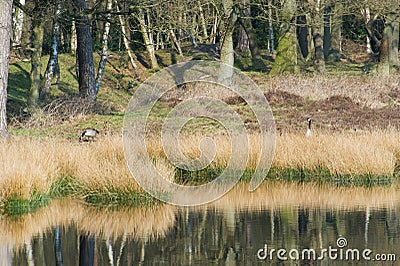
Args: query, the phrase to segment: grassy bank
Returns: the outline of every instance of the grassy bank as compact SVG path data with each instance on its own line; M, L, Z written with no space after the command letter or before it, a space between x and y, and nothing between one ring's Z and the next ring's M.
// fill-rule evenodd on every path
M13 137L8 140L2 140L0 147L0 200L3 211L10 213L29 211L46 204L49 199L66 196L97 204L140 205L151 205L157 202L142 190L133 179L126 165L122 143L120 136L105 136L92 143L83 143L61 139L42 139L22 137ZM295 181L333 181L340 184L358 184L365 185L392 181L398 175L398 152L400 148L398 141L398 132L393 130L361 133L347 133L327 134L315 132L313 137L307 139L301 134L284 134L277 137L276 152L268 178L273 179ZM227 137L217 136L215 140L217 148L216 156L211 164L204 170L196 172L181 172L168 163L159 140L155 139L146 140L148 151L159 173L167 179L187 184L196 184L203 183L217 176L226 166L230 159L230 143ZM185 155L192 158L197 158L201 151L196 147L201 136L185 136L180 146ZM250 176L256 165L258 156L257 135L251 135L252 147L246 169L245 178ZM147 168L140 169L144 175L148 174Z
M22 210L29 211L34 209L39 195L43 198L41 202L45 205L47 199L66 196L81 199L91 203L100 203L130 205L147 205L156 203L150 196L142 191L132 179L125 163L122 145L120 137L110 137L94 143L82 143L59 139L43 139L20 137L13 137L8 140L1 140L0 167L1 178L0 183L0 200L2 209L10 213L17 213Z
M89 105L77 97L77 83L75 75L75 57L64 53L60 57L61 83L53 86L48 101L42 102L37 112L29 114L25 112L29 90L30 62L14 62L10 68L7 110L9 119L9 128L13 138L0 142L0 209L5 212L17 214L34 210L48 203L51 198L70 197L97 204L116 204L120 205L155 204L154 200L137 186L126 167L120 135L116 135L121 131L126 105L140 82L133 77L125 59L114 53L109 59L97 103ZM400 118L398 110L400 99L397 74L386 78L377 78L372 75L361 75L361 65L354 65L352 73L335 64L327 67L328 73L322 77L308 74L269 77L263 72L246 72L259 86L268 100L274 115L278 133L275 156L268 178L273 180L328 182L343 185L366 185L388 183L398 176L398 141ZM228 93L228 89L186 84L184 89L174 88L154 106L147 122L150 134L160 133L164 117L180 102L205 93L209 96L223 100L237 112L251 134L252 149L243 179L249 181L258 159L257 122L249 107L240 97ZM201 171L191 172L176 169L168 163L158 138L150 138L147 142L148 151L157 168L167 179L186 184L200 184L217 177L229 162L231 143L222 135L217 135L216 140L217 154L211 165ZM201 155L197 146L201 134L216 135L222 126L211 119L196 118L187 123L182 131L183 137L181 145L184 154L193 159ZM87 127L95 127L101 131L98 141L91 143L81 143L77 142L80 132ZM308 139L304 137L306 116L313 117L313 137ZM142 71L142 81L152 72ZM146 176L149 170L144 167L141 171ZM43 64L47 63L48 57L43 57ZM212 154L212 150L205 149L206 153Z

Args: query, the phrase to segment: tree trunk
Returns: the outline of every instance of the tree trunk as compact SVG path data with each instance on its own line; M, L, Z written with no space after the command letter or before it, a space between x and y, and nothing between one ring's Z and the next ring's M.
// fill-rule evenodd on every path
M204 13L202 6L202 4L200 0L196 1L198 2L199 14L201 27L202 27L203 34L203 38L205 41L208 37L207 27L206 24Z
M325 73L325 64L324 55L323 42L323 38L319 32L315 32L313 33L314 49L314 67L317 73Z
M381 42L378 37L376 32L374 29L375 19L371 19L370 14L369 8L367 6L365 9L365 27L367 35L367 52L370 54L379 52Z
M325 67L324 48L324 44L323 42L324 38L321 32L322 32L323 20L323 10L321 10L321 0L317 0L314 7L311 12L312 18L312 27L311 27L313 39L314 47L314 67L317 73L325 73Z
M95 101L97 96L96 86L95 85L94 64L92 42L92 38L90 29L90 25L88 15L86 15L87 6L85 0L74 0L75 5L78 9L78 13L75 24L76 25L77 41L77 49L78 63L79 75L78 79L79 87L79 92L81 96L91 101Z
M190 27L190 31L191 39L193 45L196 49L198 46L198 45L196 41L196 34L197 30L195 29L197 29L196 24L197 26L196 16L193 15L192 18L192 22Z
M274 43L274 32L273 27L272 10L272 6L270 2L273 0L269 0L268 2L269 6L268 11L268 21L269 25L268 29L269 36L268 43L268 47L270 54L274 54L274 48L275 50Z
M8 72L9 60L10 46L10 42L12 27L12 0L2 0L0 3L0 137L8 137L7 124L6 108L7 98Z
M246 57L247 57L251 54L249 44L249 39L247 34L243 26L241 25L240 25L238 37L238 43L237 41L236 51L242 55Z
M82 266L92 266L94 265L95 257L95 240L93 236L92 237L89 233L86 235L81 235L79 239L79 265Z
M308 44L308 51L309 51L308 55L307 60L312 60L313 58L314 52L313 54L314 48L313 33L311 25L312 21L310 13L309 13L307 14L306 15L306 20L309 25L310 23L310 26L308 28L308 34L307 38Z
M72 22L71 32L72 30L70 41L71 53L75 54L77 51L77 41L76 24L74 20Z
M181 57L183 53L182 52L180 44L172 28L171 30L170 28L169 33L169 34L173 43L175 47L178 52L178 53Z
M369 24L371 19L370 10L368 6L366 6L365 9L365 24L367 25ZM366 41L366 49L368 54L371 54L372 53L370 37L367 34Z
M24 21L24 13L21 9L16 7L13 19L13 35L12 40L13 46L17 46L21 45L21 41L23 29ZM23 7L25 4L25 0L20 0L19 2Z
M331 48L331 14L332 10L331 7L326 7L328 8L324 8L323 13L323 46L324 58L328 58L329 53Z
M30 110L34 111L38 104L40 86L41 84L41 66L42 68L41 58L44 32L43 20L40 16L33 19L32 42L32 55L31 60L30 83L31 81L30 88L30 93L28 101L28 105Z
M26 58L30 58L30 54L29 47L31 47L31 36L32 22L33 18L30 16L26 15L24 16L23 27L21 36L20 47L20 57Z
M216 44L216 39L217 31L219 23L218 15L216 13L215 16L214 21L212 29L210 36L210 43L212 44Z
M296 0L289 0L285 2L282 12L284 20L281 25L280 40L276 52L276 58L271 70L270 74L274 75L277 74L281 74L285 72L295 73L299 73L298 56L298 49L299 51L298 43L296 35L296 30L292 23L297 10Z
M399 26L400 22L395 20L392 22L391 23L391 30L392 30L390 46L390 64L393 65L399 65Z
M297 17L297 25L298 23L297 30L297 36L299 44L300 50L304 59L306 59L307 58L309 54L308 45L308 29L306 17L305 15L302 15Z
M242 25L245 32L247 38L246 43L247 41L247 46L251 53L253 59L254 58L259 58L260 56L260 52L258 46L256 42L256 38L251 20L251 10L249 4L249 0L243 0L244 7L243 12L244 16L246 16L242 20Z
M130 46L128 33L126 29L126 25L124 17L122 15L118 15L118 17L120 24L123 37L123 41L126 52L127 51L130 62L133 68L135 77L139 77L138 67L136 63L135 64L135 59L132 53ZM115 4L117 12L120 13L120 11L117 0L116 2L115 0Z
M101 57L99 64L96 80L96 92L98 92L100 87L103 75L103 74L107 60L108 54L108 39L110 30L110 26L111 14L107 14L106 18L106 22L104 26L103 41L102 39L103 45ZM114 0L107 0L107 11L111 11L112 9L112 1Z
M66 53L71 53L71 40L72 34L70 30L72 27L73 19L72 21L68 22L68 27L60 27L60 35L59 50Z
M233 0L224 0L222 1L224 13L224 27L222 32L223 36L221 48L221 62L227 65L228 67L220 69L219 77L220 81L226 80L231 78L233 74L234 58L233 37L233 33L235 24L237 20L237 15L233 9Z
M55 262L56 266L61 266L64 264L62 254L62 244L60 232L60 226L56 226L54 229L54 244L55 258Z
M140 28L142 35L145 47L149 57L151 65L151 68L154 69L159 68L159 67L155 54L154 45L149 37L149 35L145 19L145 14L143 10L141 9L137 18L139 22Z
M384 30L383 35L380 46L379 58L379 62L377 68L377 72L382 75L386 75L385 76L390 74L390 41L392 36L391 22L386 22Z
M246 57L248 57L250 53L249 38L247 31L250 29L246 28L247 25L248 27L248 22L246 26L244 22L249 20L250 13L250 9L248 5L248 0L242 0L243 4L243 10L242 8L243 17L240 21L239 33L237 38L238 40L237 44L236 49L239 53ZM251 27L251 23L250 21L250 25Z
M54 76L57 69L58 63L59 39L60 41L60 26L58 21L60 13L61 13L61 7L60 3L58 3L54 19L53 20L53 27L52 38L51 51L46 70L44 77L43 85L40 92L40 98L43 99L47 97L48 96L52 81Z
M341 32L342 24L343 4L339 1L337 1L334 5L331 20L331 47L328 58L330 61L337 62L340 60L341 46L342 39Z

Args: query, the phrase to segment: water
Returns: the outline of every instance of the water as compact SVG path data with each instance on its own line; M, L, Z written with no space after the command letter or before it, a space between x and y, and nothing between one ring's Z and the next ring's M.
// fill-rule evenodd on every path
M54 201L49 206L34 213L17 218L3 217L0 221L0 265L58 265L92 265L191 265L221 264L226 265L254 265L263 262L281 264L283 258L287 257L287 264L347 264L346 257L356 263L358 254L363 265L366 258L375 259L377 255L393 260L382 265L396 265L400 259L400 199L398 188L372 188L374 189L317 187L309 185L267 184L254 193L248 193L243 184L217 202L204 207L186 208L162 205L150 209L138 208L106 208L90 207L74 201ZM282 249L280 260L275 250ZM328 250L321 256L322 249ZM363 252L368 253L366 257L362 257ZM298 255L299 260L291 260ZM302 251L305 257L302 261Z

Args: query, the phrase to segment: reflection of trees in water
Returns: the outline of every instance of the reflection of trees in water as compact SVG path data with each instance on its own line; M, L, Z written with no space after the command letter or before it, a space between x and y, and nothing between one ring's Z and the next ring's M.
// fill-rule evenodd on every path
M367 194L366 189L361 195L370 201L361 202L359 194L352 194L360 202L345 203L338 197L336 206L332 201L321 200L321 206L300 204L301 198L297 204L293 204L293 195L299 192L289 192L276 186L273 193L262 191L255 191L252 197L244 195L240 190L218 202L205 207L187 208L176 208L169 205L161 205L148 209L144 208L112 210L93 208L76 203L55 203L34 213L17 218L2 217L0 221L0 257L2 262L9 261L16 265L77 265L81 263L88 265L94 260L100 265L153 264L204 264L208 263L243 264L251 265L257 262L256 252L266 244L271 248L301 249L312 248L317 250L331 246L336 249L336 240L341 235L348 240L348 248L369 248L375 252L390 252L399 253L400 248L400 221L398 204L380 198L381 206L371 203L379 201L374 197L380 193ZM325 193L312 190L312 196L318 198ZM393 195L387 191L385 195L391 199ZM280 197L281 206L277 205Z
M348 248L369 248L376 252L400 252L392 249L399 247L400 241L399 237L400 229L399 208L391 208L371 209L363 208L352 210L332 210L300 207L253 211L249 210L242 211L233 209L222 211L213 207L198 209L180 209L176 211L174 226L164 235L150 237L145 234L138 238L125 234L110 237L106 232L84 232L73 223L67 226L50 229L31 240L10 254L17 265L29 264L30 259L37 265L41 263L56 265L57 245L61 244L61 249L64 265L91 265L95 259L100 265L129 265L141 262L148 264L170 263L174 264L201 264L215 262L235 263L243 264L256 263L257 259L256 255L257 250L267 244L269 248L284 248L288 249L295 248L313 248L317 250L331 246L336 249L336 240L340 235L345 237L348 241ZM60 244L55 243L57 234L59 234ZM367 234L368 242L364 239Z

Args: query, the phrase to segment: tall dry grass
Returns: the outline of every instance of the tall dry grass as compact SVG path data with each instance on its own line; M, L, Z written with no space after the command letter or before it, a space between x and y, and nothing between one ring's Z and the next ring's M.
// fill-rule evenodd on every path
M33 139L22 137L15 137L11 139L2 141L0 148L0 201L15 197L27 200L35 193L48 194L53 184L63 177L73 178L73 191L77 197L84 197L99 193L103 194L128 193L141 190L134 180L126 165L121 138L116 136L110 136L91 143L72 142L61 139ZM173 170L167 166L161 160L156 162L156 168L167 177L173 175Z
M31 139L23 137L14 137L9 140L3 140L0 144L0 202L12 197L27 199L35 192L44 194L49 193L52 186L60 177L70 177L74 179L76 197L84 197L99 193L107 194L124 193L141 190L132 177L126 165L121 137L117 136L106 136L92 143L85 143L73 142L60 139ZM272 166L279 169L291 168L296 169L307 169L326 168L333 175L338 174L361 175L365 174L376 175L390 175L394 173L400 148L399 139L399 132L393 130L357 133L343 133L329 134L316 131L311 138L307 138L302 134L284 134L276 138L276 151ZM159 139L149 139L147 143L147 148L151 158L155 161L155 166L159 173L170 181L174 177L174 167L168 162ZM220 135L215 137L216 149L216 155L211 165L214 168L225 168L231 157L231 145L228 136ZM180 144L183 153L192 158L198 158L200 154L199 145L200 135L184 136ZM247 169L254 169L259 155L258 135L251 135L250 139L251 147ZM144 168L139 171L143 175L147 175L151 172ZM213 149L205 151L211 157Z
M276 149L274 154L272 151L265 153L275 155L271 166L280 169L307 169L311 170L319 168L327 168L332 175L361 175L365 174L376 175L392 175L395 169L398 152L400 149L399 132L395 130L379 130L374 132L368 132L354 133L356 132L334 133L314 132L312 137L308 138L302 133L293 133L283 134L276 137ZM232 155L231 150L232 145L228 135L219 135L213 137L216 148L216 154L211 166L213 168L224 168L228 163ZM199 158L201 154L199 146L202 136L198 135L192 135L190 136L183 136L179 144L181 149L185 155L192 159ZM250 148L247 166L248 171L254 169L258 162L260 150L260 142L259 135L253 133L250 137ZM153 139L147 142L148 152L156 157L165 157L161 141L158 139ZM204 149L205 154L213 154L213 150ZM239 145L244 147L244 143Z
M331 174L341 174L360 175L364 174L379 175L392 175L395 169L398 151L400 151L399 132L394 130L379 130L374 132L352 133L351 132L330 134L321 132L315 132L311 138L307 138L302 134L287 134L277 137L276 154L273 166L279 168L314 169L318 167L328 168Z
M62 151L63 146L60 141L50 141L35 139L31 139L15 137L9 140L2 140L0 144L0 199L15 197L26 199L35 191L48 191L53 181L57 176L59 172L59 153L56 151Z

